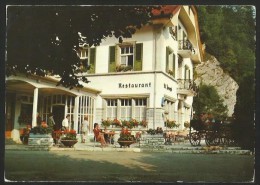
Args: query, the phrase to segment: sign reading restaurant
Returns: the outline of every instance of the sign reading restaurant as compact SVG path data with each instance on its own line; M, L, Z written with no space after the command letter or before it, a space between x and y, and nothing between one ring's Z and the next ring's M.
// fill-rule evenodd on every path
M140 88L151 87L151 82L147 83L118 83L120 89L121 88Z

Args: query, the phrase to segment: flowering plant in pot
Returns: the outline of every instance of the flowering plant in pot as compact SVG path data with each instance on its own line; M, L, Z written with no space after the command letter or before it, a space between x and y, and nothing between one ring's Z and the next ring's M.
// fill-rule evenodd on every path
M119 120L115 118L112 122L112 126L113 125L116 127L121 127L122 125L120 121Z
M28 140L31 128L31 126L29 123L26 127L26 128L21 129L20 132L20 140L21 140L23 144L28 144Z
M31 128L28 140L28 145L34 147L32 146L39 145L45 147L47 149L53 145L53 136L52 138L53 128L51 127L47 127L49 126L45 123L47 122L42 122L41 125L36 126L32 128Z
M66 130L64 131L62 136L61 138L61 142L66 146L72 147L73 146L78 142L76 136L77 136L76 131L72 129L73 130Z
M48 125L43 122L42 123L42 124L38 126L33 127L30 131L30 133L37 134L51 134L53 130L50 126L49 128Z
M166 123L166 127L171 128L178 128L179 127L179 123L178 125L175 120L169 121L171 120L167 120Z
M102 119L101 124L103 127L110 127L108 126L112 125L112 120L108 119L106 120Z
M32 122L32 120L31 116L25 114L21 114L18 118L18 122L20 125L23 124L27 124Z
M143 127L147 127L148 123L146 120L143 120L139 122L139 125Z
M140 124L139 123L135 118L134 120L133 118L129 121L132 127L136 127Z
M184 123L184 127L187 128L191 127L190 126L190 122L189 121L185 121Z
M118 137L118 142L122 148L122 146L125 146L130 147L131 144L135 143L136 139L134 135L131 135L131 131L130 131L126 128L123 127L122 131L121 131L119 139Z
M122 126L125 127L132 129L133 127L133 126L130 121L124 120L122 122Z

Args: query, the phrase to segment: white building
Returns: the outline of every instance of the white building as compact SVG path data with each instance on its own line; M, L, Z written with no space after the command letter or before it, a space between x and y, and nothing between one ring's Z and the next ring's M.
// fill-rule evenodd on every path
M57 80L53 77L42 78L40 77L11 76L6 78L6 138L10 137L17 141L19 140L19 130L29 124L36 126L36 116L38 112L42 118L47 121L48 114L52 112L56 123L60 127L63 118L68 114L73 124L70 126L79 132L79 127L85 115L89 115L89 121L91 125L90 130L91 132L95 122L101 123L101 119L108 119L129 120L133 118L139 121L144 120L148 121L148 128L154 128L161 127L165 129L164 123L166 119L171 120L175 120L181 126L177 129L183 129L184 122L191 119L193 97L196 93L192 87L193 73L193 66L202 61L202 53L198 25L197 14L194 6L175 6L171 5L164 8L164 16L160 16L156 9L153 13L156 17L151 25L144 26L133 35L132 38L123 38L123 42L119 43L118 39L113 37L103 40L100 46L88 48L87 46L82 47L80 53L81 59L87 59L92 68L85 74L91 82L84 85L84 88L70 90L62 87L56 86Z
M80 55L88 59L91 68L86 76L91 82L85 86L100 89L101 93L96 97L96 121L100 123L102 119L110 119L129 120L132 118L139 121L144 120L148 121L148 128L165 127L164 123L166 119L170 120L175 120L180 125L179 129L183 129L184 122L191 119L193 97L195 93L192 82L193 82L193 68L194 64L200 63L202 57L200 40L196 10L193 6L166 6L164 9L164 16L162 16L156 11L152 12L156 17L151 25L144 26L133 35L132 38L124 38L121 44L118 39L114 37L104 39L99 47L83 48Z

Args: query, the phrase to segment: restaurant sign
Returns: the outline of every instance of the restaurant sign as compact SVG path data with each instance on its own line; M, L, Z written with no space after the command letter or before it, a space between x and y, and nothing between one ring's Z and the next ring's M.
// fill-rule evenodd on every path
M118 87L121 88L144 88L151 87L151 82L147 82L149 83L118 83Z

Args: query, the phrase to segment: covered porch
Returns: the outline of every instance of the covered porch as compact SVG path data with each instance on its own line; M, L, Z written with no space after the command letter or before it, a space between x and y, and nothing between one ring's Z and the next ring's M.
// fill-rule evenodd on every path
M27 77L23 76L11 76L6 78L6 100L5 104L6 108L6 121L5 138L12 138L15 142L20 142L20 130L27 127L28 124L32 127L37 126L37 114L39 113L41 120L47 122L49 114L53 113L56 125L55 128L60 130L62 122L66 115L69 115L70 125L70 129L75 129L79 134L80 130L80 125L85 115L89 117L89 129L92 130L95 117L95 103L96 97L101 91L91 88L82 88L68 89L60 86L56 86L58 80L53 77L39 77L31 76Z

